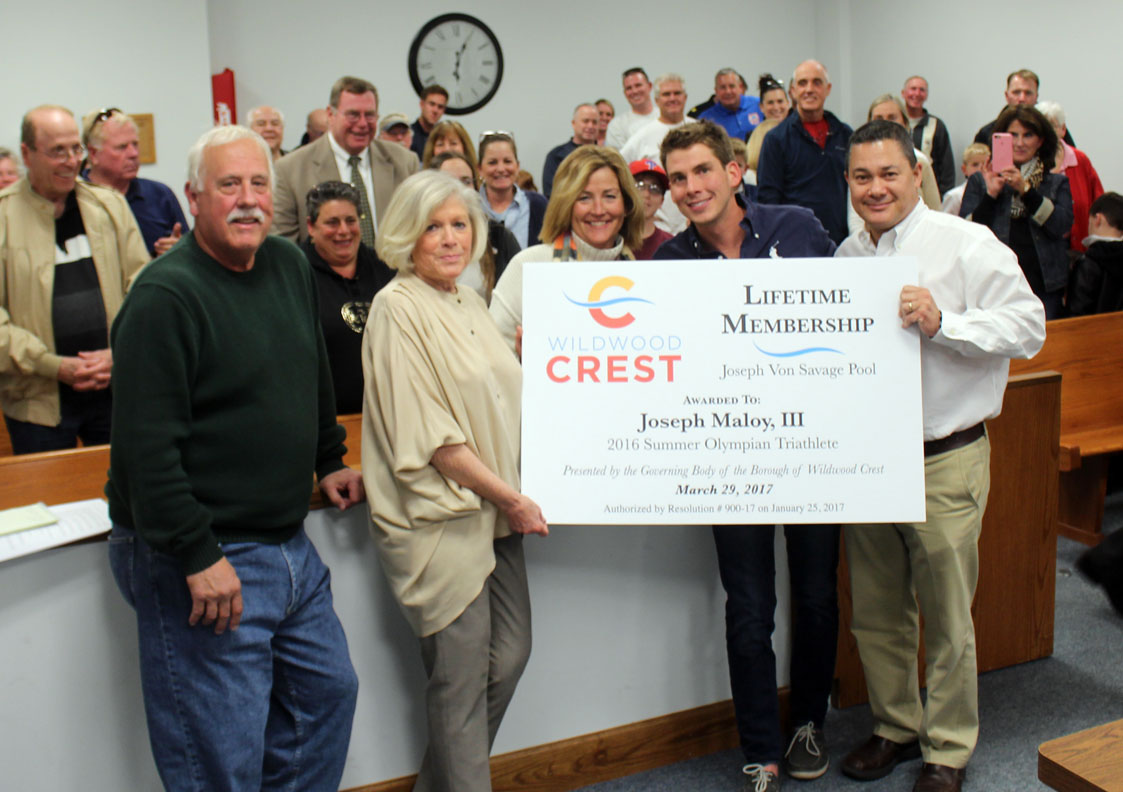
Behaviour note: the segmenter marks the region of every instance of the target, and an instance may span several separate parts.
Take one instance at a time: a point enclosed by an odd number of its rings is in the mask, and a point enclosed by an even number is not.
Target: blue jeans
[[[152,550],[129,529],[114,524],[109,545],[110,564],[120,590],[137,613],[142,683],[151,747],[165,789],[204,792],[246,790],[337,791],[344,767],[358,687],[341,624],[333,609],[328,570],[303,531],[284,544],[228,543],[222,549],[241,580],[244,611],[239,629],[215,636],[213,626],[188,626],[191,598],[178,560]]]
[[[732,696],[742,750],[748,762],[766,764],[780,760],[786,748],[780,733],[776,677],[776,660],[772,645],[776,604],[774,545],[774,528],[770,526],[714,525],[713,530],[721,580],[726,593],[726,637]],[[838,628],[837,583],[839,532],[838,525],[787,525],[785,531],[791,588],[792,624],[792,653],[790,671],[790,721],[795,727],[811,722],[822,728],[833,680]]]

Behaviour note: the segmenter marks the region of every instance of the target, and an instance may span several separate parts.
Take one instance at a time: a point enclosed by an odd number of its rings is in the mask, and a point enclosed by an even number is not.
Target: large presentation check
[[[918,328],[902,329],[897,310],[900,288],[917,282],[915,260],[905,257],[875,258],[545,263],[527,265],[524,272],[522,490],[540,504],[549,522],[559,524],[661,524],[866,522],[923,521],[925,516]]]

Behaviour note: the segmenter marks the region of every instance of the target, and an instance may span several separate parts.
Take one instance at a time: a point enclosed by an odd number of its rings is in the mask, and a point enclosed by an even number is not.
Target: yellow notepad
[[[0,535],[4,535],[55,524],[59,521],[41,502],[32,505],[7,509],[0,512]]]

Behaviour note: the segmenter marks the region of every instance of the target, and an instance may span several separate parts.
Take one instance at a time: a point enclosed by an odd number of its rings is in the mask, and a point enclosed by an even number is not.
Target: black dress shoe
[[[913,792],[961,792],[962,783],[965,778],[965,769],[935,764],[924,763],[922,771],[913,788]]]
[[[865,743],[847,755],[841,765],[842,772],[849,777],[859,780],[876,780],[888,775],[898,763],[921,757],[919,743],[915,740],[908,743],[897,743],[874,734]]]

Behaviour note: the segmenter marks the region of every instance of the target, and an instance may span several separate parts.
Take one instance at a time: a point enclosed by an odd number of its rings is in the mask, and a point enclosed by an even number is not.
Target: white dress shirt
[[[373,229],[377,232],[378,225],[376,208],[373,190],[373,178],[372,174],[369,147],[366,147],[359,156],[359,171],[362,178],[370,210]],[[350,183],[351,175],[350,154],[338,144],[334,137],[330,132],[325,133],[328,137],[335,158],[341,181]],[[305,200],[304,196],[298,196],[299,201]]]
[[[928,289],[942,314],[940,329],[931,340],[914,324],[907,331],[920,333],[924,440],[940,439],[1000,413],[1011,358],[1030,358],[1042,348],[1045,336],[1044,308],[1032,292],[1012,251],[998,240],[988,227],[932,210],[919,201],[911,213],[874,243],[866,229],[847,238],[835,254],[840,257],[909,255],[919,261],[918,286]],[[899,322],[896,302],[885,309],[885,320]]]

